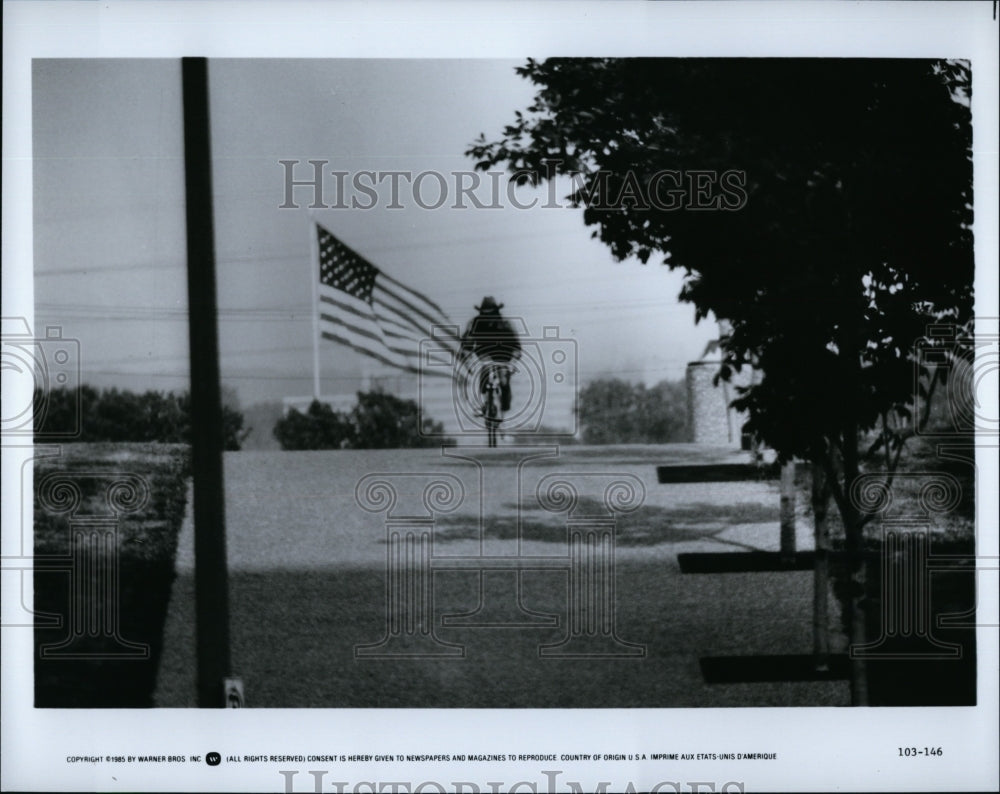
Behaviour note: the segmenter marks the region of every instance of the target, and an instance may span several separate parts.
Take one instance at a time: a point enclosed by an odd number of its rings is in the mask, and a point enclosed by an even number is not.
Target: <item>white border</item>
[[[567,55],[887,56],[972,58],[974,83],[977,309],[980,315],[997,317],[997,27],[990,3],[577,3],[377,3],[9,2],[4,4],[3,121],[3,314],[32,317],[31,59],[41,57],[422,57],[511,57]],[[3,640],[2,757],[4,790],[283,790],[276,766],[101,767],[63,764],[65,754],[125,752],[140,735],[145,745],[165,754],[260,747],[263,753],[324,751],[363,744],[373,752],[452,752],[471,743],[485,752],[591,751],[614,752],[663,747],[703,752],[750,746],[780,753],[778,763],[697,763],[667,778],[682,782],[743,780],[747,790],[997,790],[997,630],[980,632],[980,706],[973,709],[696,709],[588,711],[537,710],[508,712],[437,710],[53,711],[31,709],[30,672],[16,662],[32,655],[27,630],[5,630]],[[575,779],[586,789],[605,779],[618,788],[630,781],[641,791],[665,777],[643,765],[585,766],[560,763],[468,768],[428,765],[399,768],[352,766],[340,781],[475,781],[487,792],[486,781],[532,780],[547,791],[541,769],[563,769],[559,790]],[[980,458],[979,509],[981,555],[997,555],[996,451]],[[3,551],[21,521],[17,500],[8,498],[27,452],[4,446]],[[897,745],[944,746],[944,759],[893,758]],[[295,790],[312,790],[307,770],[331,765],[292,764],[282,768],[301,769]],[[4,601],[18,596],[4,576]]]

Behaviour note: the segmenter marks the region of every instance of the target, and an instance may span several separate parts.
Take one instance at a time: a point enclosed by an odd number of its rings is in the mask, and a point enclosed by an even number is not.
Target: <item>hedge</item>
[[[181,444],[129,443],[66,444],[58,456],[37,458],[35,467],[34,534],[34,600],[36,613],[58,616],[61,626],[52,626],[42,617],[35,626],[35,705],[39,707],[151,707],[174,568],[178,537],[184,517],[190,468],[189,447]],[[149,498],[133,502],[127,487],[118,491],[118,507],[139,508],[116,515],[109,502],[109,487],[116,481],[126,481],[145,485]],[[116,609],[118,635],[131,646],[149,646],[146,656],[127,658],[113,633]],[[87,593],[78,604],[76,625],[83,627],[72,644],[57,648],[73,634],[73,591]],[[118,588],[103,586],[112,553],[117,556]],[[108,531],[117,526],[116,545],[80,544],[79,540],[116,537]],[[79,503],[70,511],[67,499],[74,488],[79,492]],[[91,623],[79,624],[80,616]]]

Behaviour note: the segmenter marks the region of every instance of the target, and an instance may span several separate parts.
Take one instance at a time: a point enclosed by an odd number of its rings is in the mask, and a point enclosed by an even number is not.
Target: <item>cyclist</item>
[[[505,413],[511,406],[510,364],[521,357],[521,345],[517,333],[508,321],[500,314],[504,304],[498,304],[492,296],[484,296],[481,305],[474,307],[479,314],[471,320],[462,336],[459,357],[471,372],[472,365],[469,360],[474,359],[483,365],[479,375],[479,393],[485,395],[488,389],[491,365],[498,370],[501,389],[501,408]]]

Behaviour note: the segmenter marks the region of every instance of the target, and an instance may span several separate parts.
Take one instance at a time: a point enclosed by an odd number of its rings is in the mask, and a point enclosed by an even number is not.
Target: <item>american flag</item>
[[[344,344],[389,366],[411,372],[419,372],[419,342],[433,336],[438,352],[443,347],[457,355],[459,344],[457,328],[435,302],[383,272],[316,223],[319,263],[318,311],[320,334],[323,338]],[[428,367],[423,372],[429,375],[451,375],[441,367]]]

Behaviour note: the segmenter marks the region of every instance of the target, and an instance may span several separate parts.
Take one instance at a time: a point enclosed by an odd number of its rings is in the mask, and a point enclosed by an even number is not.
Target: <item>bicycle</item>
[[[504,389],[509,389],[511,370],[509,365],[505,362],[488,361],[484,363],[478,375],[479,390],[483,398],[479,413],[483,419],[487,434],[488,447],[497,447],[499,429],[504,417],[504,410],[503,399]]]

